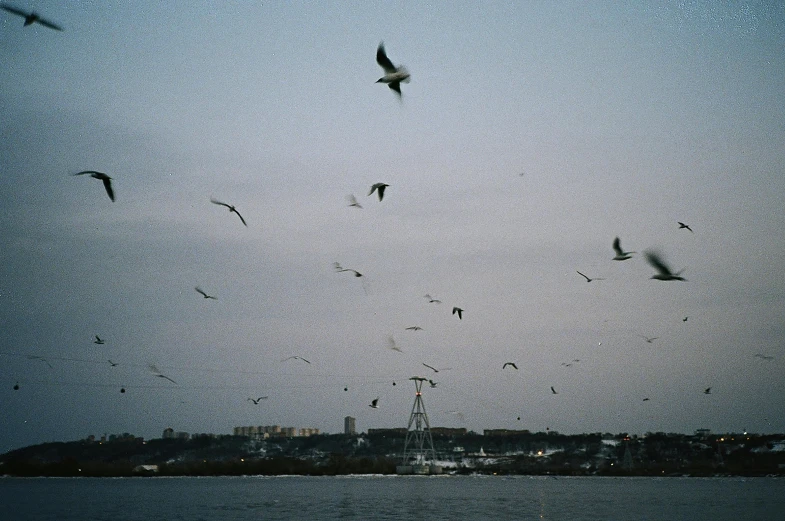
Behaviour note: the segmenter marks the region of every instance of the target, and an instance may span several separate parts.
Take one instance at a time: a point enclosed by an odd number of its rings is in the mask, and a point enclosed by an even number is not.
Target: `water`
[[[386,476],[311,477],[286,477],[150,478],[0,478],[0,520],[71,521],[114,521],[187,520],[191,521],[280,520],[407,520],[424,518],[430,520],[568,520],[573,521],[644,520],[735,521],[741,519],[761,521],[785,519],[785,478],[574,478],[466,476],[416,477]]]

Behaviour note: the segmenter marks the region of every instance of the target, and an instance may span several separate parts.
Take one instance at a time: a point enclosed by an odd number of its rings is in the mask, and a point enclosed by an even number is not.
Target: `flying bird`
[[[390,349],[398,352],[403,353],[403,352],[397,345],[395,341],[393,336],[389,336],[388,339],[388,346],[386,346]]]
[[[650,278],[652,279],[667,281],[674,280],[685,281],[687,280],[679,275],[684,271],[683,269],[676,273],[673,273],[669,267],[664,262],[661,256],[651,250],[644,253],[647,262],[659,272]]]
[[[644,403],[646,401],[650,401],[650,398],[647,397],[643,399]]]
[[[9,12],[25,18],[23,25],[25,27],[34,23],[38,23],[46,27],[59,31],[63,30],[61,27],[51,22],[40,17],[37,13],[33,12],[28,13],[19,9],[4,4],[0,6],[1,8]]]
[[[338,272],[351,272],[353,273],[355,277],[363,277],[362,273],[361,273],[356,270],[347,268],[343,268],[338,262],[334,262],[334,267],[337,273]]]
[[[694,233],[690,226],[682,222],[678,222],[679,226],[679,229],[686,229]]]
[[[773,356],[765,355],[758,353],[760,354],[755,354],[754,357],[759,358],[763,360],[769,361],[774,359],[774,357]]]
[[[240,213],[236,210],[235,206],[224,203],[211,198],[210,201],[214,204],[223,206],[229,209],[230,213],[234,213],[237,214],[243,224],[247,227],[247,223],[246,222]]]
[[[260,401],[265,400],[269,397],[268,396],[265,396],[255,399],[249,397],[247,400],[248,401],[252,401],[254,405],[258,405]]]
[[[311,364],[311,362],[304,358],[299,356],[291,356],[281,360],[283,362],[287,361],[291,359],[300,360],[305,362],[309,364]]]
[[[371,404],[368,405],[372,408],[378,408],[378,404],[379,398],[377,397],[376,399],[372,400]]]
[[[217,300],[217,298],[213,296],[209,295],[200,288],[199,287],[195,287],[195,290],[200,294],[206,299],[212,299]]]
[[[368,194],[368,196],[372,195],[376,190],[378,197],[379,201],[382,201],[386,187],[390,185],[383,183],[376,183],[372,185],[372,186]]]
[[[711,394],[711,388],[713,387],[709,387],[707,388],[702,392],[705,394]]]
[[[51,369],[53,369],[53,367],[46,358],[42,357],[43,356],[32,355],[28,355],[27,358],[33,360],[39,360],[45,363]]]
[[[433,381],[434,380],[428,379],[428,381],[430,385],[431,388],[436,388],[438,383]]]
[[[18,383],[18,382],[13,386],[13,390],[15,390],[15,391],[20,389],[20,387]]]
[[[460,321],[461,318],[462,320],[462,315],[463,309],[458,307],[453,307],[452,312],[453,315],[457,314]]]
[[[553,388],[555,387],[551,386],[550,389],[553,395],[554,394],[558,394],[558,392]]]
[[[637,335],[644,339],[647,343],[654,343],[652,342],[660,337],[647,337],[643,335]]]
[[[576,270],[576,272],[587,280],[587,282],[590,282],[594,280],[606,280],[603,278],[591,278],[587,276],[579,271]]]
[[[125,393],[126,391],[127,390],[123,387],[121,387],[120,392],[121,393]]]
[[[631,254],[635,253],[637,252],[627,252],[623,251],[620,245],[620,238],[617,236],[614,240],[612,245],[614,250],[616,254],[612,260],[622,261],[631,258]]]
[[[111,185],[111,177],[104,173],[96,171],[86,170],[73,174],[74,176],[85,175],[90,175],[92,178],[101,180],[107,193],[109,197],[114,203],[115,197],[113,189]]]
[[[95,338],[94,343],[94,344],[101,345],[105,344],[105,341],[98,336],[99,335],[94,335]]]
[[[503,369],[504,369],[508,366],[510,366],[516,370],[518,370],[518,368],[516,364],[512,362],[507,362],[503,364]]]
[[[384,71],[384,75],[375,83],[386,83],[390,89],[394,91],[400,97],[402,94],[400,88],[400,82],[408,83],[410,80],[410,75],[404,66],[399,66],[397,68],[387,56],[382,42],[378,45],[376,58],[377,62]]]
[[[688,321],[688,317],[686,316],[683,318],[683,322],[687,322]]]
[[[442,302],[443,301],[434,298],[429,294],[425,294],[424,297],[425,298],[427,299],[429,303],[436,303],[438,304]]]
[[[434,367],[424,363],[422,363],[422,365],[432,370],[436,373],[437,373],[440,371]]]
[[[348,206],[350,207],[354,207],[360,209],[364,208],[358,203],[358,202],[356,198],[353,194],[351,194],[347,196],[348,203],[349,202]]]
[[[109,362],[111,367],[115,367],[119,365],[119,364],[114,362],[110,360],[107,361]]]
[[[148,367],[150,371],[154,376],[165,379],[177,385],[177,383],[172,379],[167,376],[162,374],[157,368],[154,364],[149,364]]]
[[[423,328],[419,326],[412,326],[405,328],[405,330],[418,331],[424,330],[423,329]]]

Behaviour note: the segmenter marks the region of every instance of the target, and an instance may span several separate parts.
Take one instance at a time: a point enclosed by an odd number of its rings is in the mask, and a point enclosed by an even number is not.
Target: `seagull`
[[[101,180],[107,193],[109,197],[114,203],[115,197],[111,184],[111,177],[104,173],[90,170],[86,170],[73,174],[74,176],[83,175],[90,175],[92,178]]]
[[[28,13],[19,9],[6,5],[0,5],[1,8],[11,13],[24,17],[25,19],[23,26],[28,26],[34,23],[38,23],[44,26],[59,31],[64,30],[59,26],[42,18],[34,12]]]
[[[586,282],[590,282],[594,280],[606,280],[603,278],[590,278],[584,274],[579,271],[576,270],[577,273],[582,276],[588,281]]]
[[[149,364],[148,367],[150,371],[154,376],[162,378],[167,380],[177,385],[177,383],[173,380],[167,376],[163,375],[157,368],[154,364]]]
[[[661,256],[652,251],[643,252],[650,265],[656,269],[659,272],[650,278],[653,279],[667,281],[674,280],[685,281],[687,280],[679,275],[684,271],[683,269],[674,274],[664,262]]]
[[[442,302],[443,301],[434,298],[429,294],[427,294],[423,297],[427,299],[429,303],[436,303],[438,304]]]
[[[194,289],[206,299],[212,299],[217,300],[217,298],[213,296],[209,295],[200,288],[198,286]]]
[[[386,83],[390,89],[396,92],[399,97],[401,96],[400,82],[408,83],[410,80],[410,75],[404,66],[400,66],[396,67],[387,56],[384,48],[383,41],[378,45],[376,58],[377,62],[383,69],[385,74],[375,83]]]
[[[94,335],[95,338],[94,343],[94,344],[101,345],[105,344],[105,341],[98,336],[99,335]]]
[[[111,367],[115,367],[119,365],[119,364],[114,362],[110,360],[107,361],[109,362]]]
[[[690,226],[682,222],[678,222],[679,226],[679,229],[686,229],[694,233]]]
[[[13,390],[15,390],[15,391],[20,389],[20,387],[18,383],[18,382],[13,386]]]
[[[504,369],[508,366],[510,366],[516,370],[518,370],[518,368],[516,364],[512,362],[507,362],[503,364],[503,369]]]
[[[453,307],[452,312],[453,315],[457,314],[459,319],[462,319],[462,315],[463,309],[458,307]]]
[[[643,335],[637,335],[644,339],[647,343],[654,343],[652,342],[660,337],[647,337]]]
[[[334,262],[334,267],[337,273],[338,272],[351,272],[353,273],[355,277],[362,277],[363,275],[359,272],[358,271],[353,269],[343,268],[338,262]]]
[[[388,348],[395,351],[402,353],[404,352],[402,350],[396,344],[393,336],[389,336],[388,339]]]
[[[412,326],[405,328],[405,330],[418,331],[424,330],[423,329],[423,328],[419,326]]]
[[[434,380],[428,379],[428,381],[430,385],[431,388],[436,388],[438,383],[433,381]]]
[[[616,254],[616,255],[612,260],[622,261],[631,258],[631,254],[635,253],[637,252],[627,252],[623,251],[620,245],[620,239],[617,235],[613,242],[613,248]]]
[[[230,213],[234,213],[237,214],[243,224],[247,227],[247,223],[246,222],[239,212],[236,210],[235,206],[224,203],[211,198],[210,201],[214,204],[223,206],[229,209]]]
[[[428,368],[433,370],[436,374],[437,373],[440,371],[434,367],[424,363],[422,363],[422,365]]]
[[[686,315],[683,320],[683,322],[687,322],[688,321],[688,317]]]
[[[349,202],[348,206],[350,207],[354,207],[358,209],[362,209],[363,208],[358,202],[356,198],[353,194],[351,194],[346,197]]]
[[[650,398],[647,397],[643,399],[644,403],[646,401],[650,401]]]
[[[263,396],[256,399],[250,398],[250,397],[246,400],[248,401],[252,401],[254,405],[258,405],[260,401],[265,400],[269,397],[267,396]]]
[[[558,392],[553,388],[555,387],[551,386],[550,389],[553,395],[554,394],[558,394]]]
[[[711,394],[711,387],[709,387],[707,388],[702,392],[705,394]]]
[[[121,387],[120,392],[121,393],[125,393],[126,391],[124,387]]]
[[[377,397],[376,399],[372,400],[371,404],[368,405],[372,408],[378,408],[378,404],[379,398]]]
[[[311,364],[311,362],[304,358],[299,356],[290,356],[280,361],[284,362],[287,361],[291,359],[301,360],[309,364]]]
[[[378,197],[379,201],[382,201],[386,187],[390,185],[383,183],[376,183],[372,185],[372,186],[368,194],[368,196],[372,195],[376,190]]]
[[[774,359],[774,357],[773,356],[765,355],[758,353],[760,354],[755,354],[754,357],[769,361]]]

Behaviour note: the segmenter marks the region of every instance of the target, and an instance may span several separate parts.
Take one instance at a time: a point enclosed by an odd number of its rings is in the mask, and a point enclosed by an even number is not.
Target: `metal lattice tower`
[[[436,460],[436,455],[430,430],[429,420],[426,413],[421,391],[423,384],[427,379],[420,377],[413,377],[409,379],[414,381],[416,390],[415,399],[409,421],[404,446],[402,464],[407,465],[411,459],[413,465],[427,465],[429,461]]]

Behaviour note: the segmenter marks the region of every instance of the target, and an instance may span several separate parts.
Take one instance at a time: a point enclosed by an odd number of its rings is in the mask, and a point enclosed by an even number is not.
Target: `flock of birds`
[[[387,55],[384,44],[380,43],[376,52],[376,61],[385,74],[375,82],[385,84],[401,99],[401,84],[410,82],[411,76],[403,65],[396,66]],[[643,257],[655,272],[650,279],[662,281],[687,281],[682,275],[683,270],[675,271],[667,264],[663,255],[655,250],[647,250],[642,252]],[[29,12],[2,3],[1,9],[24,18],[24,26],[36,24],[59,31],[64,30],[60,26],[42,17],[34,12]],[[95,170],[82,170],[71,175],[76,176],[87,176],[101,181],[107,195],[112,202],[116,200],[112,177],[103,172]],[[615,237],[611,246],[614,256],[610,259],[621,262],[631,259],[638,252],[622,249],[620,237]],[[372,185],[367,195],[372,197],[375,193],[379,202],[383,202],[389,183],[378,182]],[[224,207],[231,213],[236,214],[242,224],[247,227],[247,222],[234,205],[211,198],[210,203]],[[363,274],[355,269],[342,266],[338,261],[333,266],[336,273],[347,273],[362,280]],[[151,375],[177,385],[175,380],[162,372],[153,364],[148,364],[148,370]],[[590,276],[576,269],[576,273],[588,283],[606,280],[600,277]],[[465,310],[455,304],[451,309],[451,315],[462,321]],[[349,207],[359,209],[363,208],[354,195],[350,193],[347,197]],[[311,365],[311,361],[299,355],[292,355],[280,361],[285,362],[293,360]],[[268,396],[249,397],[245,400],[256,406],[268,399]],[[500,370],[520,370],[515,361],[505,361]],[[217,300],[216,296],[209,294],[197,286],[194,290],[206,300]],[[439,368],[423,362],[423,366],[436,374],[451,368]],[[390,335],[388,345],[389,349],[398,352],[403,352]],[[429,304],[441,304],[441,300],[425,293],[424,297]],[[367,405],[373,409],[379,409],[380,396],[378,396]],[[694,233],[690,225],[678,221],[678,228]],[[104,345],[107,341],[96,334],[94,338],[94,345]],[[45,357],[30,355],[27,358],[39,360],[52,367]],[[639,335],[649,345],[659,338]],[[408,331],[422,331],[422,327],[415,325],[404,328]],[[773,357],[757,353],[754,357],[772,361]],[[570,362],[563,362],[563,366],[569,367],[581,360],[575,359]],[[456,414],[461,419],[464,415],[459,411],[444,411],[449,414]],[[432,389],[439,383],[431,379],[426,379]],[[550,386],[550,392],[554,395],[560,394],[554,386]],[[711,394],[711,386],[702,391],[705,395]],[[108,360],[111,367],[117,367],[119,363]],[[13,387],[14,391],[21,389],[18,382]],[[650,401],[650,397],[644,397],[643,401]],[[125,393],[125,387],[121,387],[121,393]],[[688,317],[684,317],[682,321],[687,322]],[[367,294],[367,289],[363,283],[363,287]],[[344,391],[348,391],[348,387],[344,387]]]

